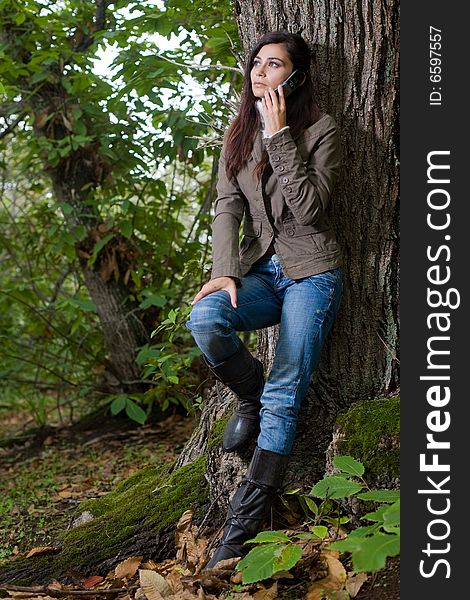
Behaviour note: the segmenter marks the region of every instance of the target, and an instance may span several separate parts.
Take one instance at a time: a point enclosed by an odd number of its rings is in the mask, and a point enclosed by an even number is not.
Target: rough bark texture
[[[344,253],[344,293],[339,316],[325,347],[301,413],[287,484],[298,482],[308,486],[324,474],[325,452],[331,439],[335,417],[338,411],[354,402],[388,395],[399,388],[398,361],[399,320],[398,307],[398,112],[399,4],[397,0],[377,0],[345,2],[337,0],[300,0],[284,2],[260,0],[237,0],[234,5],[245,54],[260,36],[270,30],[285,29],[301,34],[311,46],[314,59],[314,78],[319,106],[336,119],[341,132],[343,164],[331,207],[331,219]],[[215,445],[210,452],[208,477],[213,501],[220,497],[220,507],[224,506],[246,463],[237,456],[221,454]],[[214,420],[224,415],[230,396],[220,403],[215,393],[210,393],[199,427],[180,459],[182,465],[206,446],[208,433],[214,426]],[[268,369],[272,363],[278,333],[275,327],[259,332],[257,354]]]

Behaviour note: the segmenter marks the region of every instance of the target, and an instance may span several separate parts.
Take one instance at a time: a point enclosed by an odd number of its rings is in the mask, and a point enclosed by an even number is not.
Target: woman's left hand
[[[264,98],[262,100],[262,104],[265,123],[265,132],[270,136],[274,134],[287,125],[286,116],[286,108],[283,87],[279,86],[278,90],[279,98],[273,88],[268,88],[265,92]]]

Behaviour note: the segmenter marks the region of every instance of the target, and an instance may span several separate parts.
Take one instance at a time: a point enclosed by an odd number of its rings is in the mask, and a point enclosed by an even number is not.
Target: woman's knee
[[[214,292],[198,301],[193,307],[186,325],[192,331],[196,333],[209,333],[227,329],[232,326],[231,319],[231,313],[232,313],[229,293],[223,292]]]

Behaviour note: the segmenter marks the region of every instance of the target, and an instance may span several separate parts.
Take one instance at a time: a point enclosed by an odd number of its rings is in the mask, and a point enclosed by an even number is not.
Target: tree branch
[[[8,125],[6,129],[1,132],[0,133],[0,139],[3,139],[7,135],[12,132],[21,121],[22,120],[25,113],[21,113],[12,123]]]
[[[67,589],[59,590],[47,586],[41,587],[30,587],[10,585],[0,585],[0,590],[20,592],[29,592],[33,594],[44,595],[56,598],[60,598],[68,596],[86,596],[109,595],[109,594],[114,595],[122,593],[127,593],[138,588],[136,585],[129,588],[92,589],[88,590],[71,590]]]
[[[72,46],[73,50],[77,52],[81,52],[87,50],[92,44],[94,40],[94,34],[105,29],[106,21],[106,10],[109,5],[112,4],[112,0],[96,0],[96,7],[94,21],[93,33],[90,35],[84,36],[77,44]]]
[[[243,74],[243,72],[240,68],[223,65],[213,65],[213,64],[205,66],[197,63],[180,63],[165,56],[156,52],[155,56],[170,63],[175,65],[186,69],[205,70],[215,69],[222,70],[227,70],[232,71]]]

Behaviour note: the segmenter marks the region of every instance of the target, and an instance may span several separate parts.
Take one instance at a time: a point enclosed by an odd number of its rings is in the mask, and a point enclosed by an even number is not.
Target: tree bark
[[[88,233],[88,237],[77,245],[84,281],[91,298],[96,305],[105,344],[109,354],[107,369],[112,378],[108,377],[108,384],[117,391],[128,391],[141,388],[140,379],[139,368],[135,361],[136,349],[148,341],[149,337],[143,324],[136,313],[137,305],[129,300],[130,291],[123,281],[126,269],[127,254],[132,258],[135,250],[131,242],[117,232],[109,244],[116,252],[106,254],[106,247],[102,250],[93,266],[89,267],[85,256],[91,255],[94,244],[109,232],[97,214],[86,203],[90,184],[96,185],[96,172],[103,173],[103,166],[97,153],[88,151],[85,158],[82,152],[77,152],[51,173],[55,194],[58,201],[71,207],[72,212],[64,214],[64,219],[69,231],[73,233],[78,225],[84,225]]]
[[[398,258],[399,247],[398,192],[398,73],[399,45],[398,28],[399,4],[397,0],[379,0],[344,2],[337,0],[300,0],[281,3],[261,0],[236,0],[235,7],[241,40],[246,56],[255,41],[270,30],[285,29],[301,34],[311,46],[314,59],[314,78],[319,106],[334,117],[341,133],[343,162],[341,172],[331,205],[330,218],[344,253],[344,292],[340,313],[327,342],[300,415],[296,440],[286,484],[310,485],[324,475],[326,450],[331,439],[335,417],[340,410],[357,401],[377,398],[397,391],[399,384],[398,343],[399,339]],[[247,462],[236,455],[224,455],[215,446],[210,452],[208,475],[212,500],[223,509]],[[230,408],[231,396],[226,390],[222,404],[213,390],[209,395],[199,426],[180,458],[179,465],[191,460],[207,447],[207,435],[216,421]],[[257,354],[267,368],[271,366],[275,350],[278,328],[274,327],[258,332]]]

